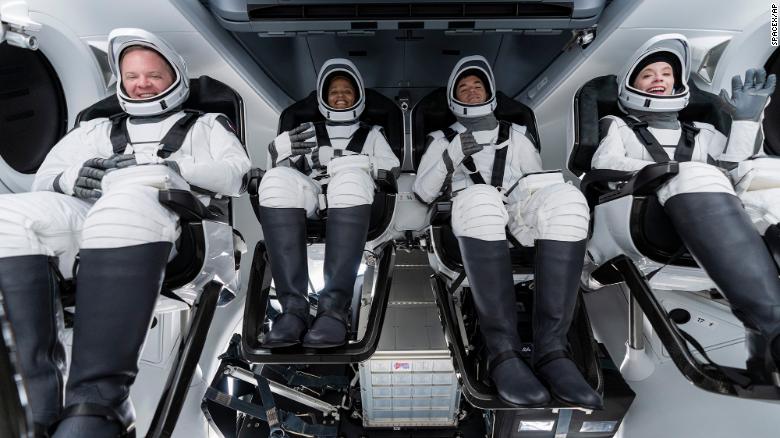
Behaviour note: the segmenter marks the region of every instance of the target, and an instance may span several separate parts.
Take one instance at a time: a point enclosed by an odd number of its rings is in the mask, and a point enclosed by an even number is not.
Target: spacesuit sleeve
[[[600,120],[599,125],[601,140],[597,149],[592,159],[591,165],[593,169],[607,169],[623,171],[637,171],[655,162],[646,160],[629,157],[620,132],[620,127],[615,119],[605,117]]]
[[[230,196],[239,196],[242,183],[242,179],[251,166],[251,162],[236,135],[214,118],[208,121],[210,125],[210,132],[207,140],[210,156],[206,158],[200,157],[196,160],[193,156],[175,160],[180,168],[182,177],[190,184],[210,191],[219,194]],[[205,141],[194,137],[191,141]]]
[[[523,174],[538,172],[543,170],[541,157],[534,144],[534,142],[528,134],[525,127],[520,128],[518,125],[513,125],[514,132],[513,139],[514,146],[516,149],[517,153],[512,155],[512,161],[507,164],[513,168],[519,168]]]
[[[444,183],[447,176],[453,172],[452,160],[446,152],[449,144],[446,138],[442,137],[429,137],[428,141],[430,142],[421,160],[413,187],[413,191],[419,199],[426,203],[430,203],[440,195]],[[448,167],[447,160],[451,161]]]
[[[82,123],[79,127],[72,130],[51,149],[36,173],[31,190],[36,191],[57,191],[69,195],[73,195],[73,190],[79,171],[83,166],[84,161],[97,157],[107,158],[108,156],[100,151],[100,145],[93,134],[102,121],[107,119],[95,119],[97,120]]]
[[[727,140],[725,136],[710,125],[702,124],[701,129],[705,130],[711,133],[711,138],[708,140],[707,147],[708,152],[712,158],[720,162],[731,163],[736,163],[747,159],[754,155],[758,152],[757,138],[760,127],[758,122],[746,120],[732,122],[730,134]]]
[[[392,172],[397,177],[399,173],[400,164],[399,160],[391,148],[380,126],[374,126],[372,131],[373,142],[370,157],[375,177],[377,170],[384,170]]]

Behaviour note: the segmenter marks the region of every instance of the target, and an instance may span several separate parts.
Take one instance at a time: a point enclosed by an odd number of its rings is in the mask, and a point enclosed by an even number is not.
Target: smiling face
[[[336,109],[346,109],[352,107],[355,101],[355,90],[351,82],[346,78],[342,76],[335,76],[330,82],[328,88],[327,100],[330,107]]]
[[[170,87],[176,78],[172,69],[162,56],[153,50],[137,46],[127,49],[123,54],[120,64],[120,68],[122,79],[122,84],[129,98],[134,99],[146,99],[156,96]]]
[[[480,78],[475,75],[469,75],[460,79],[456,85],[455,96],[458,101],[467,104],[477,104],[484,103],[487,99],[487,92],[484,84]]]
[[[660,95],[672,95],[675,83],[673,68],[668,62],[656,62],[646,66],[640,71],[632,85],[635,88],[646,93]]]

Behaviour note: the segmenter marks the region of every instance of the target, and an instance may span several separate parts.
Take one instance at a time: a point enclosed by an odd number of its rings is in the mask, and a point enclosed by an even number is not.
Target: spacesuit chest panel
[[[114,153],[144,153],[166,159],[181,148],[188,133],[202,113],[195,111],[184,111],[163,119],[153,118],[131,119],[125,116],[113,118],[110,136]]]
[[[681,122],[681,128],[676,145],[662,145],[656,137],[649,131],[647,123],[638,121],[627,117],[624,121],[629,128],[631,128],[638,141],[642,144],[653,160],[658,163],[667,162],[671,159],[680,162],[692,161],[694,150],[696,144],[696,137],[700,130],[688,122]]]

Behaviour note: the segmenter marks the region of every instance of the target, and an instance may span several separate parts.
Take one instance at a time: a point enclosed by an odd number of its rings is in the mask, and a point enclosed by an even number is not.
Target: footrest
[[[600,277],[612,283],[621,280],[625,282],[666,349],[680,372],[697,387],[717,394],[733,396],[746,399],[771,400],[780,400],[780,388],[764,382],[754,382],[747,370],[727,367],[699,361],[691,350],[685,334],[678,328],[667,312],[656,298],[641,272],[637,268],[631,259],[623,254],[606,262],[593,273],[598,282]]]
[[[368,359],[377,348],[382,327],[390,290],[395,251],[392,243],[385,245],[380,252],[377,263],[376,280],[374,287],[373,301],[369,312],[366,331],[362,339],[344,346],[328,349],[309,349],[299,346],[272,350],[262,347],[260,339],[265,330],[266,314],[272,276],[264,243],[259,241],[255,250],[250,275],[243,324],[242,349],[243,359],[251,363],[273,363],[296,364],[319,363],[356,363]]]

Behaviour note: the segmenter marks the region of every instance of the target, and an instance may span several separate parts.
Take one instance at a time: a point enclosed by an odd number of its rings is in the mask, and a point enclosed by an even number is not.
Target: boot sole
[[[340,347],[346,345],[347,343],[345,340],[344,342],[338,343],[332,343],[328,344],[322,343],[311,343],[303,342],[302,346],[305,348],[318,349],[324,349]]]
[[[300,345],[301,342],[296,340],[297,341],[282,341],[263,343],[261,345],[262,348],[270,349],[283,348],[295,346]]]

